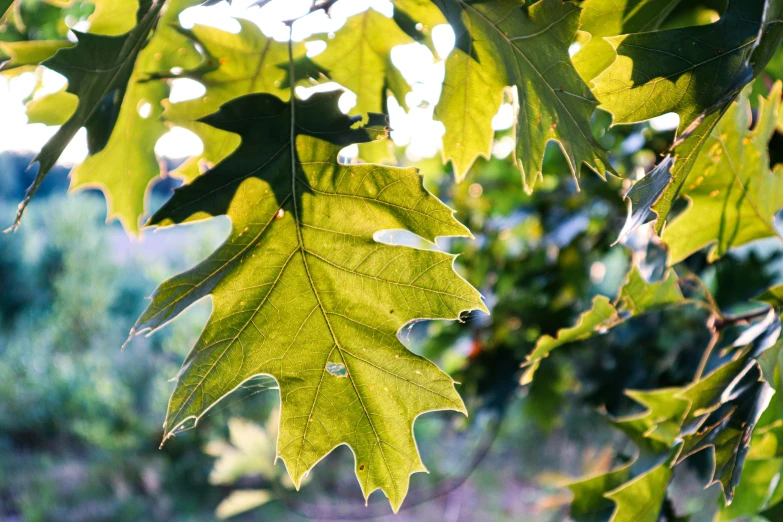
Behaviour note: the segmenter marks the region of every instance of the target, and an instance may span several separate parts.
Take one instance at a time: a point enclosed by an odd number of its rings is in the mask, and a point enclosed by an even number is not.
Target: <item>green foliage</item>
[[[671,263],[676,263],[708,245],[714,245],[708,256],[712,260],[728,252],[730,248],[742,245],[756,239],[778,235],[773,222],[774,215],[783,207],[783,167],[777,165],[770,170],[767,145],[774,131],[778,116],[781,93],[781,82],[776,82],[767,99],[760,102],[758,120],[751,131],[751,110],[747,91],[732,105],[705,141],[681,191],[691,202],[690,207],[671,222],[661,237],[670,249]]]
[[[383,229],[404,228],[432,242],[439,236],[464,236],[470,233],[452,217],[452,211],[423,189],[417,169],[339,165],[337,155],[342,146],[385,137],[385,127],[350,128],[354,120],[339,112],[335,95],[317,95],[302,103],[291,97],[288,105],[272,95],[256,95],[231,102],[204,122],[243,137],[243,145],[223,163],[181,190],[152,217],[150,225],[163,226],[225,214],[232,218],[233,230],[225,245],[192,271],[163,283],[134,329],[138,332],[159,327],[206,294],[213,295],[214,315],[180,373],[165,424],[165,439],[191,418],[194,422],[222,398],[257,373],[270,373],[279,383],[282,400],[278,451],[297,487],[310,468],[337,445],[347,443],[356,455],[356,473],[366,497],[380,487],[397,510],[406,494],[409,474],[424,470],[412,439],[412,422],[423,412],[442,409],[465,411],[451,379],[430,362],[407,351],[394,335],[404,324],[419,317],[459,319],[460,311],[485,308],[478,293],[452,271],[453,256],[444,253],[378,244],[372,234]]]
[[[296,489],[313,466],[342,443],[349,446],[364,497],[381,488],[396,512],[406,496],[411,473],[425,470],[412,429],[417,416],[434,410],[505,410],[515,393],[526,394],[526,413],[549,431],[563,424],[556,413],[572,401],[604,408],[603,420],[632,442],[633,451],[616,451],[598,476],[572,482],[571,516],[577,521],[676,520],[669,486],[702,449],[713,454],[707,484],[720,483],[727,504],[719,509],[718,520],[776,512],[783,490],[779,490],[781,417],[779,350],[781,287],[771,287],[752,304],[748,299],[774,283],[774,258],[747,254],[751,241],[780,237],[774,218],[783,205],[779,150],[783,1],[615,0],[396,0],[392,17],[372,9],[354,14],[333,34],[315,33],[302,42],[279,42],[245,19],[236,34],[205,26],[179,27],[179,15],[199,0],[52,1],[41,5],[0,3],[0,74],[10,78],[46,67],[65,76],[68,88],[26,100],[29,121],[60,126],[36,157],[38,172],[19,208],[15,224],[78,129],[87,128],[89,156],[70,172],[72,189],[101,188],[109,211],[131,235],[140,233],[153,183],[165,173],[154,147],[172,125],[194,131],[205,147],[172,172],[186,182],[144,225],[163,228],[227,215],[232,227],[224,243],[198,265],[162,283],[131,333],[158,330],[205,296],[212,297],[213,313],[177,375],[162,439],[193,426],[224,397],[263,374],[276,380],[280,395],[280,433],[236,419],[229,424],[231,443],[213,443],[209,452],[219,458],[211,482],[229,486],[250,473],[261,473],[275,487],[237,488],[218,509],[218,516],[231,516],[270,501],[282,479],[268,461],[280,456]],[[455,48],[443,58],[444,78],[433,116],[444,126],[442,161],[462,185],[452,185],[440,163],[422,160],[422,171],[405,165],[405,154],[386,142],[389,95],[406,111],[415,91],[392,61],[393,48],[418,42],[437,52],[435,28],[445,23],[455,32]],[[427,327],[424,355],[439,359],[448,373],[404,346],[397,336],[404,326],[425,319],[470,319]],[[346,115],[338,109],[339,92],[306,96],[299,87],[335,82],[357,97]],[[194,100],[170,102],[171,83],[180,77],[200,82],[206,92]],[[673,111],[680,119],[674,134],[641,123]],[[511,130],[495,133],[492,121],[502,108],[514,114]],[[466,253],[460,260],[431,246],[441,236]],[[399,246],[382,240],[392,229],[417,237]],[[622,227],[620,185],[614,175],[623,175],[628,217]],[[360,145],[359,160],[343,161],[343,147]],[[308,14],[328,12],[335,2],[314,2]],[[89,22],[89,32],[68,32],[73,20]],[[79,426],[85,438],[102,438],[98,428]],[[583,166],[599,175],[575,183]],[[460,342],[470,346],[467,355],[453,355]],[[492,317],[462,313],[492,308]],[[450,373],[463,382],[464,402]],[[309,52],[316,41],[327,46],[318,54]],[[508,160],[492,158],[505,146]],[[654,230],[641,228],[656,214]]]
[[[83,33],[78,36],[78,43],[75,47],[63,49],[59,53],[41,63],[69,78],[68,91],[79,97],[78,104],[74,113],[59,129],[36,157],[39,167],[37,177],[20,207],[15,225],[19,223],[22,213],[32,197],[67,145],[82,126],[90,123],[100,103],[115,90],[124,91],[131,77],[135,62],[150,33],[157,22],[163,2],[154,2],[146,12],[139,10],[139,23],[126,35],[115,37],[102,36]]]
[[[554,0],[542,0],[523,10],[516,1],[500,0],[488,2],[475,2],[464,0],[446,0],[439,3],[448,21],[455,29],[457,46],[447,60],[443,92],[436,111],[436,119],[443,121],[446,128],[443,157],[453,162],[456,175],[460,179],[479,155],[487,156],[492,142],[491,120],[500,107],[506,86],[516,87],[515,99],[517,110],[515,158],[522,173],[526,189],[531,190],[540,178],[546,143],[551,139],[558,140],[567,158],[572,172],[577,176],[583,162],[601,176],[613,171],[605,153],[592,134],[590,118],[598,103],[569,60],[568,49],[574,39],[578,24],[579,10],[576,4]]]
[[[737,1],[733,0],[719,21],[706,26],[648,32],[605,38],[617,53],[617,57],[609,67],[594,79],[595,93],[604,108],[613,114],[616,124],[643,121],[668,112],[676,112],[680,117],[680,132],[685,131],[699,118],[747,82],[751,78],[752,68],[749,59],[758,41],[766,9],[766,0]]]

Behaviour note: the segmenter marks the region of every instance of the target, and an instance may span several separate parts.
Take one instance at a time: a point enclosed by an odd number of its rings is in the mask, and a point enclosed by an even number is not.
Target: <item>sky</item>
[[[445,72],[444,61],[454,46],[454,33],[447,24],[433,28],[432,34],[436,55],[419,43],[398,46],[392,50],[392,61],[412,87],[406,101],[409,108],[407,112],[391,97],[388,103],[390,116],[391,136],[397,146],[407,146],[406,153],[411,162],[439,154],[444,126],[433,118],[433,110],[438,101]],[[10,79],[0,74],[0,112],[4,120],[0,130],[0,153],[6,150],[36,154],[58,128],[39,124],[28,124],[23,102],[32,94],[37,97],[61,90],[68,83],[63,76],[42,67],[35,73],[25,73]],[[229,5],[225,0],[214,5],[189,8],[181,13],[180,22],[185,29],[197,24],[213,26],[229,32],[239,32],[238,17],[253,21],[268,36],[284,42],[289,38],[289,29],[283,22],[306,14],[312,4],[311,0],[273,0],[266,2],[255,0],[235,0]],[[336,33],[345,23],[347,18],[370,8],[390,17],[394,14],[391,0],[341,0],[331,7],[329,15],[320,10],[303,17],[292,26],[293,39],[300,41],[315,33]],[[174,127],[155,144],[158,156],[177,159],[200,153],[203,146],[199,138],[186,129]],[[196,81],[184,78],[171,80],[170,104],[203,96],[204,87]],[[87,155],[86,132],[83,128],[63,153],[58,163],[67,166],[81,162]],[[514,122],[514,112],[511,105],[504,104],[492,122],[495,130],[508,129]],[[492,153],[499,157],[506,157],[513,149],[513,138],[507,137],[496,143]],[[297,94],[304,99],[318,90],[340,89],[334,82],[312,88],[298,87]],[[675,128],[677,115],[665,115],[650,123],[657,128]],[[340,107],[346,113],[355,103],[356,96],[348,90],[340,97]],[[323,42],[312,42],[307,45],[308,55],[313,56],[325,49]],[[73,27],[83,31],[88,30],[89,22],[85,20],[72,20]],[[358,149],[354,145],[342,152],[347,159],[356,155]],[[578,52],[578,44],[573,45],[570,53]]]

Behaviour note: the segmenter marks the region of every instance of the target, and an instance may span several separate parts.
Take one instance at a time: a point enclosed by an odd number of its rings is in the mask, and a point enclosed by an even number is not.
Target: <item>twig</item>
[[[702,376],[713,351],[721,336],[721,331],[716,326],[717,316],[712,315],[708,320],[708,326],[711,332],[711,337],[709,342],[703,353],[693,379],[694,383],[699,381]]]
[[[742,314],[724,316],[716,319],[715,322],[715,328],[720,330],[732,325],[740,323],[745,323],[757,318],[759,318],[769,313],[771,309],[770,307],[763,308]]]
[[[745,323],[764,316],[769,313],[772,308],[767,307],[741,314],[721,316],[714,314],[708,318],[707,325],[711,333],[711,338],[701,358],[693,379],[694,383],[698,381],[702,376],[709,360],[721,336],[722,330],[728,327],[736,324]]]

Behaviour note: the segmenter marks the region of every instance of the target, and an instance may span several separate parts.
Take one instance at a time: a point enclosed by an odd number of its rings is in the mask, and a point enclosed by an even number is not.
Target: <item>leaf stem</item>
[[[717,327],[716,322],[719,320],[717,316],[713,315],[708,320],[708,326],[711,331],[711,335],[710,340],[702,355],[695,373],[693,380],[694,383],[698,382],[701,378],[704,372],[708,362],[721,336],[721,330]]]
[[[722,331],[729,326],[741,323],[745,323],[764,316],[772,310],[771,306],[759,309],[741,314],[721,316],[714,314],[708,318],[707,325],[711,332],[711,338],[701,358],[693,379],[694,384],[702,377],[708,362],[721,336]]]
[[[724,316],[715,320],[715,327],[717,330],[721,330],[731,325],[750,321],[754,319],[762,317],[770,312],[771,307],[767,307],[736,315]]]

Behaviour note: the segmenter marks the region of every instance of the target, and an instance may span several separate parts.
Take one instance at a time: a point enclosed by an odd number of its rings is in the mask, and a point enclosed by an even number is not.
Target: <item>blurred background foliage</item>
[[[118,224],[106,226],[103,198],[93,191],[65,197],[66,173],[62,168],[47,181],[22,233],[4,235],[0,243],[0,339],[0,517],[11,520],[209,520],[246,509],[247,520],[360,519],[390,515],[388,505],[375,495],[367,512],[351,472],[351,454],[345,447],[333,453],[298,494],[293,492],[280,464],[274,466],[275,407],[278,400],[273,381],[258,379],[217,407],[198,425],[158,451],[162,416],[177,367],[209,314],[209,302],[201,303],[167,329],[119,348],[156,282],[203,259],[225,234],[229,223],[221,220],[149,234],[140,242],[130,241]],[[639,410],[622,390],[678,385],[690,380],[709,337],[705,311],[694,307],[645,315],[594,339],[566,346],[545,359],[532,385],[519,387],[519,366],[540,336],[572,323],[596,295],[615,295],[633,258],[662,274],[665,256],[654,244],[638,252],[629,247],[610,247],[625,218],[621,181],[582,176],[579,191],[565,169],[563,159],[554,147],[546,162],[544,184],[532,197],[524,195],[516,169],[498,158],[480,164],[457,186],[435,159],[420,163],[427,185],[454,208],[476,237],[440,246],[459,253],[458,271],[485,294],[493,313],[466,316],[463,323],[419,322],[399,334],[410,348],[435,360],[458,380],[472,417],[444,413],[430,414],[416,421],[416,434],[430,474],[412,476],[412,494],[397,520],[451,519],[564,520],[570,496],[563,485],[581,475],[602,472],[617,464],[612,448],[626,448],[626,458],[633,454],[632,444],[606,424],[603,409],[617,415]],[[686,268],[701,276],[725,311],[742,305],[775,282],[780,254],[776,244],[762,243],[708,265],[704,255],[690,257]],[[697,520],[710,520],[717,503],[715,486],[703,492],[709,461],[704,457],[691,464],[689,475],[675,478],[674,499]],[[645,167],[661,135],[644,125],[612,129],[604,138],[618,149],[639,134],[644,142],[636,153],[625,156],[628,168]],[[3,209],[10,215],[29,179],[22,172],[30,158],[4,153],[1,160]],[[152,199],[159,205],[177,183],[167,178],[156,185]]]
[[[225,236],[229,223],[221,219],[146,235],[141,242],[129,240],[118,223],[106,226],[104,198],[89,191],[65,197],[67,170],[60,168],[43,185],[21,231],[0,238],[0,520],[135,520],[195,521],[235,515],[238,520],[393,519],[387,503],[375,494],[366,509],[353,475],[351,452],[343,447],[329,456],[297,494],[279,464],[274,465],[277,397],[273,381],[258,379],[224,401],[199,424],[159,450],[162,416],[179,366],[209,314],[210,303],[202,302],[169,328],[120,348],[156,283],[202,260]],[[522,520],[531,522],[567,520],[571,496],[565,485],[580,476],[602,473],[632,458],[633,443],[606,423],[606,413],[621,415],[640,411],[623,391],[684,385],[691,380],[708,339],[707,312],[695,306],[655,312],[631,320],[601,336],[566,346],[544,361],[532,385],[519,387],[520,365],[542,334],[554,335],[586,310],[595,295],[615,296],[633,262],[655,280],[663,275],[666,254],[644,228],[621,245],[612,247],[627,213],[621,194],[657,161],[673,139],[672,131],[658,131],[646,124],[608,128],[608,115],[596,113],[594,130],[626,181],[583,173],[577,187],[557,146],[547,149],[543,181],[532,196],[524,194],[518,171],[506,157],[479,162],[459,185],[437,157],[416,162],[428,188],[449,204],[476,237],[438,245],[458,254],[457,270],[486,296],[492,315],[467,315],[461,323],[419,321],[399,334],[409,348],[432,359],[458,380],[471,417],[436,412],[416,420],[416,437],[429,473],[412,476],[411,493],[396,520]],[[701,252],[678,266],[679,273],[697,275],[724,311],[744,311],[747,301],[781,280],[781,244],[764,240],[739,249],[711,264]],[[61,38],[67,33],[66,17],[89,17],[92,5],[80,2],[42,3],[23,0],[0,28],[0,42]],[[704,489],[709,480],[710,458],[703,451],[675,473],[670,510],[695,522],[713,520],[719,505],[717,485]],[[0,155],[0,215],[11,216],[32,178],[25,170],[31,158],[7,152]],[[672,24],[708,23],[726,5],[685,2],[672,16]],[[154,185],[153,206],[161,204],[179,183],[166,177]],[[768,72],[756,81],[756,91],[766,93],[783,61],[773,59]],[[782,135],[776,134],[770,147],[772,164],[783,160]],[[412,241],[393,233],[388,241]],[[399,149],[396,160],[405,164],[404,150]]]

